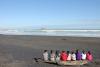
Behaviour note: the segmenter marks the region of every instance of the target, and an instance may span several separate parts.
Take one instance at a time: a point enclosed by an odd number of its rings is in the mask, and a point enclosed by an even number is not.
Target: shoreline
[[[26,36],[39,37],[62,37],[75,38],[100,38],[100,37],[90,36],[64,36],[56,35],[58,36],[52,35],[14,35],[10,34],[12,35],[7,34],[9,35],[5,34],[0,34],[0,36]]]

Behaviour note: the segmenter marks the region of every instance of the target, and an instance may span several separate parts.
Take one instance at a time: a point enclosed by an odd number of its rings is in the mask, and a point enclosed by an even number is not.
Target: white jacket
[[[43,57],[44,61],[48,61],[48,53],[46,51],[44,54],[43,52]]]
[[[76,60],[76,54],[71,54],[71,58],[72,60]]]
[[[83,54],[82,52],[82,60],[85,60],[86,58],[86,54]]]

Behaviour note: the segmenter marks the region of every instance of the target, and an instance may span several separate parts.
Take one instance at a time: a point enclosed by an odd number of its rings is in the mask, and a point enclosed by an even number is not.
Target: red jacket
[[[67,54],[64,52],[62,52],[60,56],[60,60],[63,61],[67,61]]]

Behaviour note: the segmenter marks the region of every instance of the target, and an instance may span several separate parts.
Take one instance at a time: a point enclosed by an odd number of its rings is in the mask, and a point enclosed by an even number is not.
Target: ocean
[[[40,29],[36,30],[38,29],[34,30],[34,29],[23,30],[25,29],[18,30],[20,29],[7,29],[3,30],[5,29],[0,29],[0,34],[7,35],[34,35],[47,36],[70,36],[83,37],[100,37],[100,30],[66,30],[60,29],[62,30],[58,29],[57,30],[51,29],[53,30],[49,29],[48,30],[46,29],[42,29],[44,30]]]

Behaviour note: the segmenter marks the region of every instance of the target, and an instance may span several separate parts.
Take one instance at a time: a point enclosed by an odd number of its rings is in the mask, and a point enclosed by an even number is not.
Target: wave
[[[42,30],[19,30],[13,29],[9,29],[7,30],[0,30],[0,34],[7,35],[38,35],[51,36],[75,36],[88,37],[100,37],[100,30],[44,30],[46,29]]]

